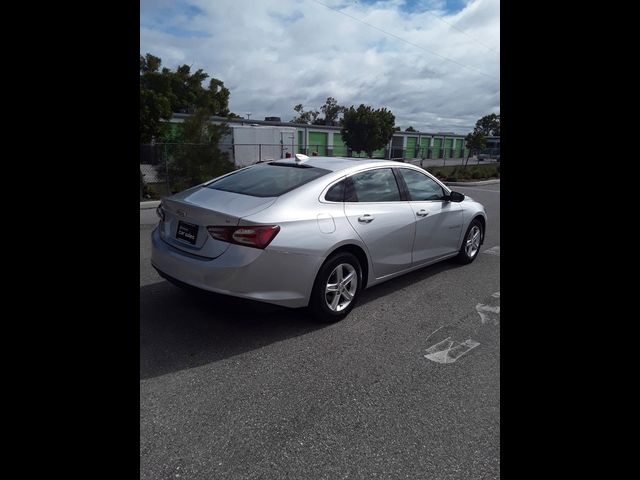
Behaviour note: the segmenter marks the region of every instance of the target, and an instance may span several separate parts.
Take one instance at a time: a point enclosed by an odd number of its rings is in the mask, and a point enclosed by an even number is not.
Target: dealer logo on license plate
[[[176,236],[176,238],[187,242],[193,245],[195,245],[197,238],[198,230],[198,226],[193,224],[187,223],[179,220]]]

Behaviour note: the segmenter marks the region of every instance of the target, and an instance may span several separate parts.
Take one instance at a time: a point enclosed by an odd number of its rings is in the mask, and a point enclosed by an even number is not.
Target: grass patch
[[[495,179],[500,179],[500,164],[485,164],[483,165],[469,165],[466,167],[458,165],[452,166],[431,166],[426,168],[427,171],[441,180],[453,182],[462,181],[469,181]]]
[[[165,183],[154,183],[145,185],[143,189],[143,200],[141,201],[159,200],[167,196],[170,196],[172,193],[167,187]]]

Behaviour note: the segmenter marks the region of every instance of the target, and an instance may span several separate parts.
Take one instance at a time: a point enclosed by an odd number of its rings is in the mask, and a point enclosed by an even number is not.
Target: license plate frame
[[[198,232],[199,228],[197,225],[182,221],[179,221],[176,232],[176,238],[191,245],[195,245],[197,241]]]

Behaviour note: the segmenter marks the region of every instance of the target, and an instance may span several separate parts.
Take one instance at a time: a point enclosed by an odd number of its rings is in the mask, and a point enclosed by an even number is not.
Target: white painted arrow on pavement
[[[446,339],[430,347],[426,350],[427,354],[424,357],[435,362],[448,364],[453,363],[459,358],[481,344],[471,339],[468,339],[461,343],[457,343],[449,339],[452,337],[447,337]]]

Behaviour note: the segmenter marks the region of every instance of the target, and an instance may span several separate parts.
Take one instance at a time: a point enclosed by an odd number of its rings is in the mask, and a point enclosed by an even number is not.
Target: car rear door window
[[[440,185],[432,179],[425,175],[415,170],[404,168],[400,168],[399,170],[406,185],[410,196],[411,201],[441,200],[444,195],[444,191]]]
[[[344,202],[345,184],[344,180],[336,184],[331,187],[327,192],[325,196],[325,201],[338,202]]]
[[[249,168],[241,170],[208,184],[208,188],[259,197],[276,197],[295,189],[330,172],[331,171],[307,165],[297,165],[286,163],[271,162],[259,164]]]
[[[382,202],[401,201],[400,192],[394,174],[390,168],[382,168],[356,174],[351,177],[355,197],[352,201],[365,202]]]

